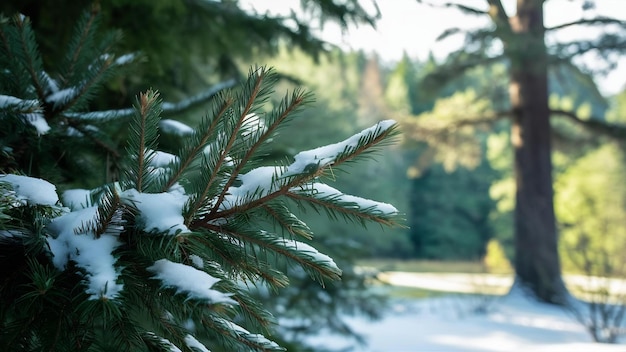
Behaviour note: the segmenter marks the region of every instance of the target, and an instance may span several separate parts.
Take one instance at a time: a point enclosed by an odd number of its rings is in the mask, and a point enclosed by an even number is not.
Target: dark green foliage
[[[380,16],[377,12],[370,13],[356,0],[343,1],[323,0],[292,1],[287,5],[303,8],[302,12],[274,14],[245,8],[236,1],[215,1],[193,0],[174,1],[164,0],[120,0],[110,1],[72,0],[9,0],[0,2],[0,13],[10,14],[21,13],[32,18],[34,32],[41,37],[41,48],[48,65],[55,67],[62,61],[67,52],[57,44],[72,39],[74,20],[87,8],[95,4],[102,15],[101,23],[108,30],[121,30],[124,34],[124,40],[119,47],[120,52],[138,53],[145,60],[130,74],[108,83],[108,95],[99,97],[93,102],[99,108],[115,108],[131,105],[134,92],[144,91],[157,83],[165,95],[187,96],[215,81],[217,76],[245,78],[245,72],[240,72],[236,61],[257,56],[261,53],[274,53],[281,44],[300,48],[310,55],[318,57],[331,47],[315,35],[314,28],[327,22],[334,22],[345,28],[352,23],[370,25]]]
[[[461,167],[452,172],[446,172],[441,165],[434,165],[428,169],[421,175],[413,180],[410,223],[410,237],[415,246],[416,254],[419,258],[430,259],[457,260],[479,260],[484,256],[487,242],[493,236],[490,215],[494,209],[494,204],[489,194],[489,188],[494,179],[495,174],[485,161],[472,171]]]
[[[93,33],[98,30],[96,14],[85,14],[76,29],[75,37],[85,38],[86,43],[76,39],[68,49],[70,53],[58,72],[47,73],[44,69],[28,18],[16,16],[11,20],[3,17],[0,32],[2,51],[0,59],[8,69],[0,72],[2,82],[6,82],[2,89],[2,95],[17,102],[1,105],[0,112],[4,127],[0,133],[0,141],[5,149],[9,147],[12,152],[3,156],[0,163],[3,170],[21,170],[33,176],[46,175],[51,181],[72,182],[93,178],[103,179],[101,175],[94,174],[94,156],[117,160],[119,154],[111,138],[103,134],[101,129],[108,120],[120,117],[113,112],[90,116],[81,115],[88,108],[88,103],[98,92],[105,80],[110,78],[122,62],[109,53],[114,37],[106,36],[96,45],[92,43]],[[24,148],[31,145],[37,148]]]

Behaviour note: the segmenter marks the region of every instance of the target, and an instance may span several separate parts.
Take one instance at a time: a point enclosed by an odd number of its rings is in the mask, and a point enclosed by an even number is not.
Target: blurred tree
[[[515,15],[508,15],[501,0],[486,0],[483,8],[469,6],[461,2],[449,1],[439,3],[431,2],[432,6],[452,7],[470,15],[487,16],[493,24],[486,28],[467,32],[467,45],[462,49],[451,54],[449,61],[431,76],[431,82],[445,82],[476,66],[505,61],[508,68],[510,109],[499,111],[488,116],[470,117],[453,125],[492,121],[507,118],[511,118],[511,140],[514,151],[514,164],[516,188],[514,218],[515,256],[516,285],[529,289],[539,300],[561,304],[567,296],[567,291],[561,277],[561,267],[558,254],[557,237],[553,201],[550,116],[563,116],[592,130],[613,137],[626,138],[626,127],[611,125],[602,119],[594,118],[583,119],[574,111],[549,108],[548,69],[551,65],[563,63],[573,66],[573,59],[586,53],[594,51],[611,63],[614,58],[611,54],[623,52],[626,48],[623,29],[626,23],[612,18],[600,17],[583,19],[549,28],[544,27],[543,16],[544,0],[517,0]],[[620,31],[606,31],[596,39],[555,44],[548,48],[545,42],[546,35],[565,28],[597,25],[613,25]],[[460,28],[451,28],[441,35],[441,39],[463,32]]]

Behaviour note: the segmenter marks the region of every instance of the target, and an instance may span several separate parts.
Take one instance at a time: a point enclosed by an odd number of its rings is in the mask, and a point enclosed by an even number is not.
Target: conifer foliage
[[[340,279],[341,271],[332,259],[311,246],[312,232],[296,213],[308,208],[329,214],[329,218],[394,225],[399,212],[391,205],[348,195],[324,183],[324,177],[388,143],[396,132],[394,121],[383,121],[343,141],[296,154],[294,159],[272,166],[263,161],[273,138],[312,97],[301,89],[287,94],[270,112],[264,109],[278,79],[275,71],[261,66],[251,70],[248,79],[235,89],[221,90],[225,84],[211,89],[211,108],[196,128],[159,119],[163,111],[175,105],[162,102],[156,90],[140,94],[133,109],[88,112],[89,103],[104,80],[131,57],[109,54],[113,38],[95,34],[94,13],[84,16],[71,43],[66,62],[55,76],[46,72],[27,18],[0,19],[0,120],[3,124],[0,184],[0,346],[19,351],[207,351],[211,348],[262,351],[283,350],[266,336],[274,319],[248,292],[249,287],[263,284],[275,289],[289,284],[284,270],[298,266],[323,285],[325,279]],[[71,178],[60,177],[66,164],[48,160],[46,168],[37,168],[52,147],[62,156],[65,139],[79,139],[84,145],[111,152],[99,123],[128,120],[128,139],[124,152],[118,151],[122,173],[100,186],[89,190],[72,188]],[[159,127],[178,130],[186,138],[177,156],[158,150]]]

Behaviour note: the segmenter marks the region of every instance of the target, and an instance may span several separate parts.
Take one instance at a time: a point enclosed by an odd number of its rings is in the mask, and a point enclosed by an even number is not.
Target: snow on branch
[[[255,334],[251,333],[244,328],[232,322],[222,318],[214,318],[214,321],[226,330],[230,331],[235,334],[239,341],[243,340],[252,345],[252,347],[266,351],[284,351],[285,349],[279,346],[279,345],[260,334]]]
[[[135,207],[139,212],[138,217],[138,221],[146,232],[156,232],[172,235],[189,232],[189,229],[184,224],[184,219],[182,215],[182,210],[189,196],[176,193],[141,193],[134,189],[130,189],[121,193],[120,197],[123,203]]]
[[[0,182],[5,182],[11,184],[17,200],[23,205],[47,205],[54,206],[59,200],[56,191],[56,186],[42,179],[25,176],[10,174],[6,174],[4,175],[0,175]]]
[[[310,195],[315,198],[320,199],[332,199],[333,202],[342,203],[347,208],[352,208],[371,212],[383,215],[397,215],[399,212],[393,205],[386,203],[344,194],[335,188],[319,182],[316,182],[311,185],[310,189],[305,189],[303,190],[298,188],[292,189],[293,192]]]
[[[154,341],[160,345],[159,347],[164,347],[168,349],[169,351],[167,352],[182,352],[179,348],[170,341],[153,333],[154,332],[147,332],[145,334],[148,339]]]
[[[0,95],[0,109],[7,109],[12,107],[16,107],[20,109],[35,109],[39,108],[39,101],[35,99],[29,100],[25,100],[17,98],[12,96],[6,95]]]
[[[133,116],[135,110],[129,107],[128,109],[108,110],[103,111],[85,112],[65,112],[64,115],[65,116],[72,119],[87,120],[92,120],[96,121],[103,122],[115,119],[126,118]]]
[[[319,168],[331,165],[343,158],[345,155],[354,153],[357,149],[362,147],[369,141],[375,140],[396,125],[395,120],[384,120],[375,125],[364,130],[356,134],[341,142],[301,152],[294,156],[295,161],[287,167],[287,171],[281,176],[290,176],[315,171]],[[315,170],[310,169],[315,167]]]
[[[193,336],[188,334],[185,338],[184,340],[186,345],[190,348],[202,352],[210,352],[208,349]]]
[[[379,143],[383,143],[394,129],[396,122],[392,120],[385,120],[354,135],[341,142],[301,152],[296,155],[294,162],[287,166],[264,166],[253,169],[244,174],[239,174],[236,178],[237,182],[235,186],[229,186],[221,200],[212,203],[219,205],[209,218],[200,221],[200,226],[211,219],[228,217],[238,212],[257,207],[272,199],[289,193],[291,188],[298,187],[316,177],[327,167],[348,161],[368,151]],[[386,216],[390,214],[380,213]]]
[[[237,305],[238,303],[230,297],[231,295],[212,289],[213,285],[220,281],[220,280],[202,271],[187,265],[170,261],[166,259],[160,259],[151,266],[146,269],[155,274],[153,278],[158,279],[162,282],[164,287],[176,288],[177,293],[186,293],[189,299],[207,300],[210,304],[224,304]]]
[[[0,110],[11,111],[16,113],[37,130],[38,135],[46,134],[50,129],[50,127],[45,119],[43,115],[43,111],[38,100],[25,100],[7,95],[0,95]]]
[[[56,109],[61,108],[67,105],[72,101],[76,99],[81,93],[81,89],[78,87],[69,87],[51,94],[46,97],[46,102],[51,105]]]
[[[341,273],[341,271],[332,258],[325,254],[321,253],[311,246],[303,242],[298,241],[285,238],[281,238],[279,241],[285,248],[297,251],[299,254],[303,254],[310,257],[314,263],[320,263],[325,266],[329,268],[333,271],[337,273]]]
[[[265,166],[256,168],[244,174],[240,174],[238,178],[240,185],[236,186],[230,186],[220,207],[221,210],[230,209],[236,206],[240,206],[261,198],[277,191],[280,185],[276,183],[283,168],[272,166]]]
[[[118,239],[119,229],[117,225],[97,238],[93,231],[84,229],[98,218],[98,207],[94,206],[63,214],[63,215],[52,220],[48,227],[55,237],[47,237],[46,240],[53,256],[53,264],[61,271],[65,270],[69,260],[75,262],[78,267],[84,270],[87,284],[86,293],[90,294],[90,299],[113,298],[117,297],[123,288],[123,284],[116,283],[121,271],[113,265],[117,260],[112,254],[114,250],[122,244]],[[81,228],[85,232],[80,232]]]
[[[161,130],[166,133],[177,135],[182,137],[190,135],[194,133],[194,129],[187,125],[181,122],[174,120],[168,119],[164,119],[160,121],[159,126]]]

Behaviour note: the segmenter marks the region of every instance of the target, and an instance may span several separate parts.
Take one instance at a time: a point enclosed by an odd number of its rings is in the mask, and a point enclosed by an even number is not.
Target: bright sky
[[[404,51],[412,58],[425,59],[431,51],[440,59],[450,51],[461,47],[463,43],[461,36],[449,38],[442,42],[437,42],[436,38],[447,28],[456,27],[467,29],[481,27],[489,21],[478,16],[465,15],[454,9],[442,9],[420,4],[415,0],[378,0],[377,3],[382,15],[375,29],[368,26],[352,27],[345,34],[335,25],[327,24],[321,33],[322,38],[343,48],[376,52],[383,61],[395,61],[402,57]],[[583,0],[551,0],[546,3],[544,10],[546,27],[577,20],[584,17],[609,16],[626,20],[626,0],[596,0],[596,8],[585,13],[582,9]],[[614,94],[623,88],[626,82],[626,56],[614,71],[606,77],[596,77],[596,81],[599,85],[602,92],[606,94]],[[286,12],[293,6],[297,6],[299,2],[292,0],[242,0],[260,10],[269,10],[273,12]],[[562,30],[559,40],[570,40],[597,36],[601,31],[591,31],[588,26]],[[456,0],[467,5],[480,8],[485,6],[486,0]],[[514,14],[515,0],[503,0],[509,14]],[[372,8],[372,0],[362,0],[363,5]],[[444,3],[444,0],[430,0],[431,3]],[[592,59],[586,63],[593,65]]]

